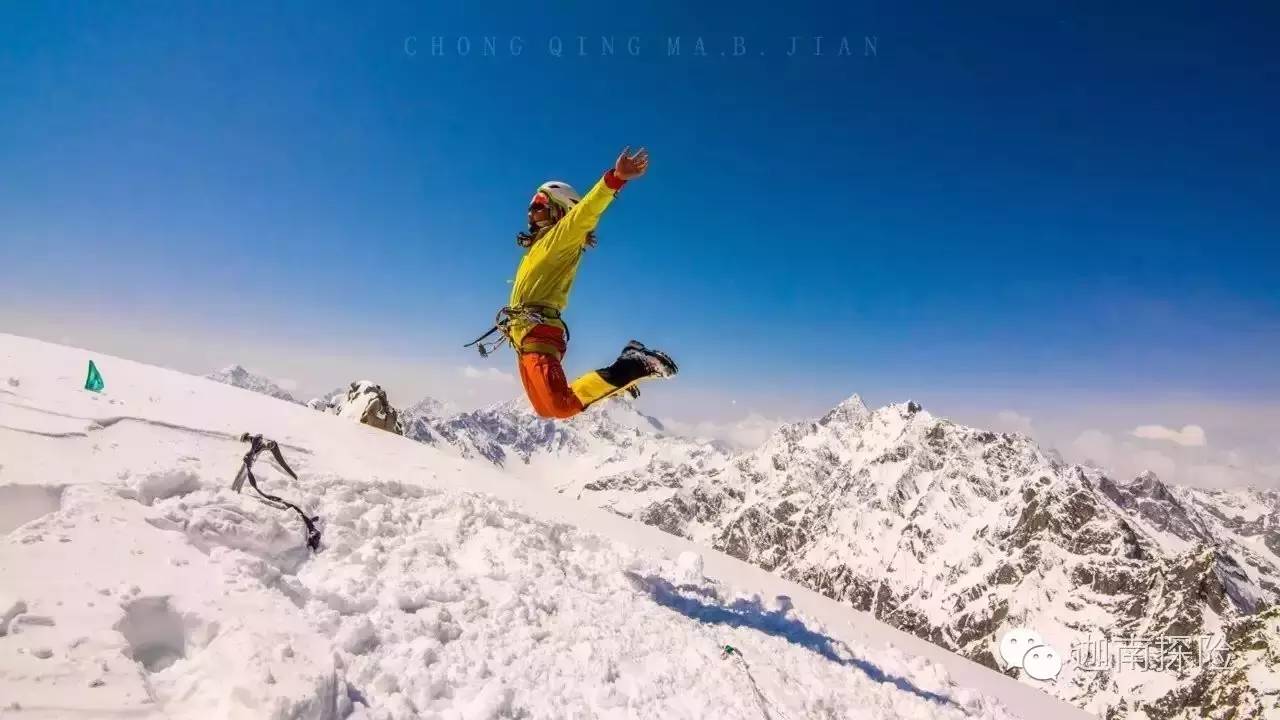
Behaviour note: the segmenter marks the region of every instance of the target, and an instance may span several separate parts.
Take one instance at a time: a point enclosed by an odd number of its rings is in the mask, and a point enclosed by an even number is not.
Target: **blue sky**
[[[832,4],[803,7],[717,3],[681,8],[414,2],[357,11],[328,3],[221,3],[6,3],[0,13],[0,300],[12,329],[51,336],[72,322],[108,338],[151,338],[142,358],[201,370],[244,356],[277,358],[288,347],[328,356],[326,368],[342,366],[341,338],[359,338],[366,355],[434,368],[480,363],[457,347],[482,331],[505,298],[528,195],[542,179],[561,178],[586,189],[627,143],[651,148],[651,174],[627,188],[607,214],[572,295],[570,373],[605,363],[632,336],[669,350],[682,364],[679,380],[651,391],[658,407],[688,415],[730,405],[775,414],[812,412],[856,390],[878,402],[929,396],[967,404],[1053,406],[1064,398],[1088,397],[1092,403],[1275,402],[1280,391],[1280,190],[1278,14],[1263,3],[1216,12],[1204,5],[1118,10],[1103,3]],[[494,37],[497,56],[483,56],[484,38]],[[614,38],[615,55],[601,53],[601,37]],[[667,40],[679,36],[682,54],[669,56]],[[509,372],[508,356],[487,363]]]

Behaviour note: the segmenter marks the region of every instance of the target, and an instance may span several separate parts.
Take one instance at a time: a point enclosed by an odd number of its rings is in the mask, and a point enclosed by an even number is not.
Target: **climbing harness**
[[[263,450],[269,451],[273,459],[280,469],[294,479],[299,479],[285,460],[277,442],[264,438],[261,434],[253,435],[245,433],[240,436],[240,441],[250,443],[250,448],[243,458],[243,463],[232,485],[232,491],[240,492],[246,479],[265,504],[278,509],[292,509],[300,516],[306,528],[306,544],[314,552],[318,551],[321,538],[321,533],[316,524],[319,520],[319,516],[309,516],[298,506],[273,495],[262,492],[252,471],[252,465]]]
[[[560,320],[565,330],[565,342],[569,342],[570,336],[568,327],[561,318],[559,310],[548,306],[527,304],[518,306],[505,306],[495,315],[495,325],[479,337],[462,347],[477,347],[480,356],[485,358],[506,344],[515,345],[511,337],[509,328],[512,321],[517,319],[524,320],[533,326],[547,324],[547,320]],[[498,338],[492,341],[486,342],[494,334],[501,334]]]

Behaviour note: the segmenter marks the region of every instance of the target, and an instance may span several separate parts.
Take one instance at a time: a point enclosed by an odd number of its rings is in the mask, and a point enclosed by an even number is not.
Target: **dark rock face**
[[[352,382],[349,387],[309,401],[306,406],[319,411],[349,418],[373,427],[398,434],[415,433],[416,439],[429,443],[435,441],[428,426],[406,425],[399,410],[392,406],[386,392],[381,386],[366,380]]]
[[[1187,680],[1160,697],[1136,703],[1136,707],[1155,720],[1196,717],[1211,718],[1215,720],[1258,719],[1280,717],[1280,683],[1275,682],[1274,670],[1280,666],[1280,607],[1273,607],[1265,611],[1233,620],[1226,627],[1221,646],[1209,660],[1209,667],[1193,670]]]

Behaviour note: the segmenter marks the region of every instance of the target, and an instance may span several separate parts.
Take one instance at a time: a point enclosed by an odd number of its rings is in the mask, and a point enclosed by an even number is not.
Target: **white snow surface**
[[[1027,686],[747,564],[515,478],[483,460],[467,460],[396,435],[203,379],[81,350],[0,334],[0,373],[18,380],[0,387],[0,718],[357,718],[361,719],[458,718],[1083,718],[1089,715]],[[306,550],[298,517],[228,488],[244,452],[243,431],[275,438],[301,480],[255,464],[262,487],[321,516],[325,542],[317,555]],[[102,395],[82,390],[83,368],[92,357],[107,381]]]

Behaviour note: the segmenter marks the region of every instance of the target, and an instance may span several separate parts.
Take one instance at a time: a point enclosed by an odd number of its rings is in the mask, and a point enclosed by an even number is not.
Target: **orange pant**
[[[571,417],[583,411],[584,405],[570,387],[559,359],[552,355],[539,352],[524,352],[519,354],[519,366],[522,383],[533,408],[538,415],[551,418],[564,419]]]
[[[566,419],[580,413],[587,407],[618,392],[622,387],[614,384],[619,379],[613,376],[605,377],[609,369],[589,371],[571,383],[567,382],[560,360],[567,348],[564,328],[548,325],[536,325],[519,337],[519,366],[522,383],[533,408],[538,415],[545,418]]]

